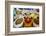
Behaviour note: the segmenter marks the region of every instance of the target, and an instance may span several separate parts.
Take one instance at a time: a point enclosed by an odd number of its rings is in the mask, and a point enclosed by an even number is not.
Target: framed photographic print
[[[45,4],[43,3],[37,3],[29,2],[25,2],[13,1],[7,1],[5,2],[6,6],[5,5],[6,9],[4,10],[6,10],[5,14],[6,18],[5,16],[6,22],[5,20],[6,25],[5,23],[6,29],[5,27],[6,31],[5,29],[6,35],[12,35],[25,34],[31,34],[44,33],[45,31]]]

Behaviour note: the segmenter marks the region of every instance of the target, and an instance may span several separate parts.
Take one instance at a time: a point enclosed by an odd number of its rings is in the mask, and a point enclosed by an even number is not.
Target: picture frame
[[[8,36],[8,35],[21,35],[21,34],[38,34],[38,33],[44,33],[45,32],[45,3],[34,3],[35,2],[5,1],[5,35]],[[16,28],[13,29],[13,27],[12,27],[13,24],[12,23],[15,23],[13,22],[14,19],[13,19],[13,13],[10,12],[13,12],[13,8],[15,8],[16,9],[17,6],[17,10],[18,8],[22,8],[23,10],[24,8],[27,9],[27,8],[30,9],[30,8],[33,8],[34,9],[34,8],[37,9],[38,7],[39,11],[41,12],[39,13],[40,19],[39,20],[41,24],[40,24],[41,26],[39,28],[34,28],[32,29],[32,28],[30,29],[30,28],[27,28],[25,29],[25,28],[21,28],[20,29],[17,27],[17,29]],[[10,19],[12,23],[10,23]],[[24,5],[24,6],[21,6],[21,5]],[[39,9],[39,7],[41,8]],[[27,5],[25,6],[25,5]],[[41,22],[41,21],[43,21]],[[41,29],[39,30],[39,29]],[[18,30],[20,30],[18,31]],[[32,31],[32,30],[34,30]],[[25,7],[26,7],[26,8]],[[33,11],[34,12],[34,11]],[[21,16],[22,17],[22,16]],[[11,26],[10,25],[11,25]],[[24,27],[25,27],[25,26]],[[11,28],[12,27],[12,28]],[[12,29],[13,29],[13,30]]]

